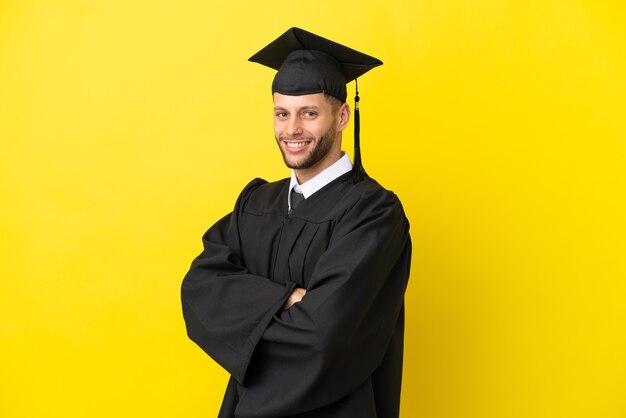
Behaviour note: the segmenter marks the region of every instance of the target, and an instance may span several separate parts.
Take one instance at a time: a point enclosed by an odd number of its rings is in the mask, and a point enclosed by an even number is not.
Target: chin
[[[286,166],[291,169],[302,169],[309,168],[310,164],[308,160],[308,156],[304,156],[300,158],[293,158],[289,156],[284,152],[283,153],[283,159]]]
[[[284,161],[286,166],[291,169],[293,169],[297,170],[309,168],[309,167],[304,165],[302,161],[297,161],[289,160],[285,159]]]

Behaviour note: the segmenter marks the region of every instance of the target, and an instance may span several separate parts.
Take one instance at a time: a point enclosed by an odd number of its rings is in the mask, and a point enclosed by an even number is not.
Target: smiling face
[[[334,163],[341,157],[341,133],[348,123],[350,112],[348,105],[340,102],[333,103],[334,98],[327,97],[322,93],[298,96],[291,96],[274,93],[274,127],[276,139],[286,165],[294,169],[299,182],[303,183]]]

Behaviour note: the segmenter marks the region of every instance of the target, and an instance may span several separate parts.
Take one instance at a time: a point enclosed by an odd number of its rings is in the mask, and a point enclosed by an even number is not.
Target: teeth
[[[305,146],[308,142],[289,142],[287,143],[288,147],[293,148],[300,148]]]

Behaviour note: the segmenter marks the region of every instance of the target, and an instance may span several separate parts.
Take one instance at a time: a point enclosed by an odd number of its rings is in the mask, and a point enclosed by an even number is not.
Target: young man
[[[182,284],[183,311],[189,337],[231,374],[219,418],[273,417],[310,418],[391,418],[399,416],[404,324],[404,294],[409,274],[411,251],[408,222],[397,197],[366,175],[361,165],[358,147],[358,112],[355,121],[355,165],[341,149],[342,134],[352,114],[346,102],[346,83],[382,63],[376,59],[294,27],[249,59],[278,69],[273,85],[275,137],[287,167],[292,168],[292,178],[270,183],[257,178],[247,185],[239,196],[233,212],[211,227],[203,236],[204,252],[195,259]]]

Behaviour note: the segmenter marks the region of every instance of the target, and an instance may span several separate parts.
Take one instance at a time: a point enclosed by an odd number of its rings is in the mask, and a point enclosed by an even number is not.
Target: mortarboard
[[[276,92],[287,95],[302,95],[320,93],[325,93],[337,98],[343,103],[347,99],[346,83],[356,79],[371,69],[382,64],[380,60],[299,28],[293,27],[248,59],[277,70],[272,86],[272,93]],[[361,163],[360,148],[360,124],[358,84],[356,90],[354,117],[354,159],[353,178],[357,180],[361,179],[365,173]]]

